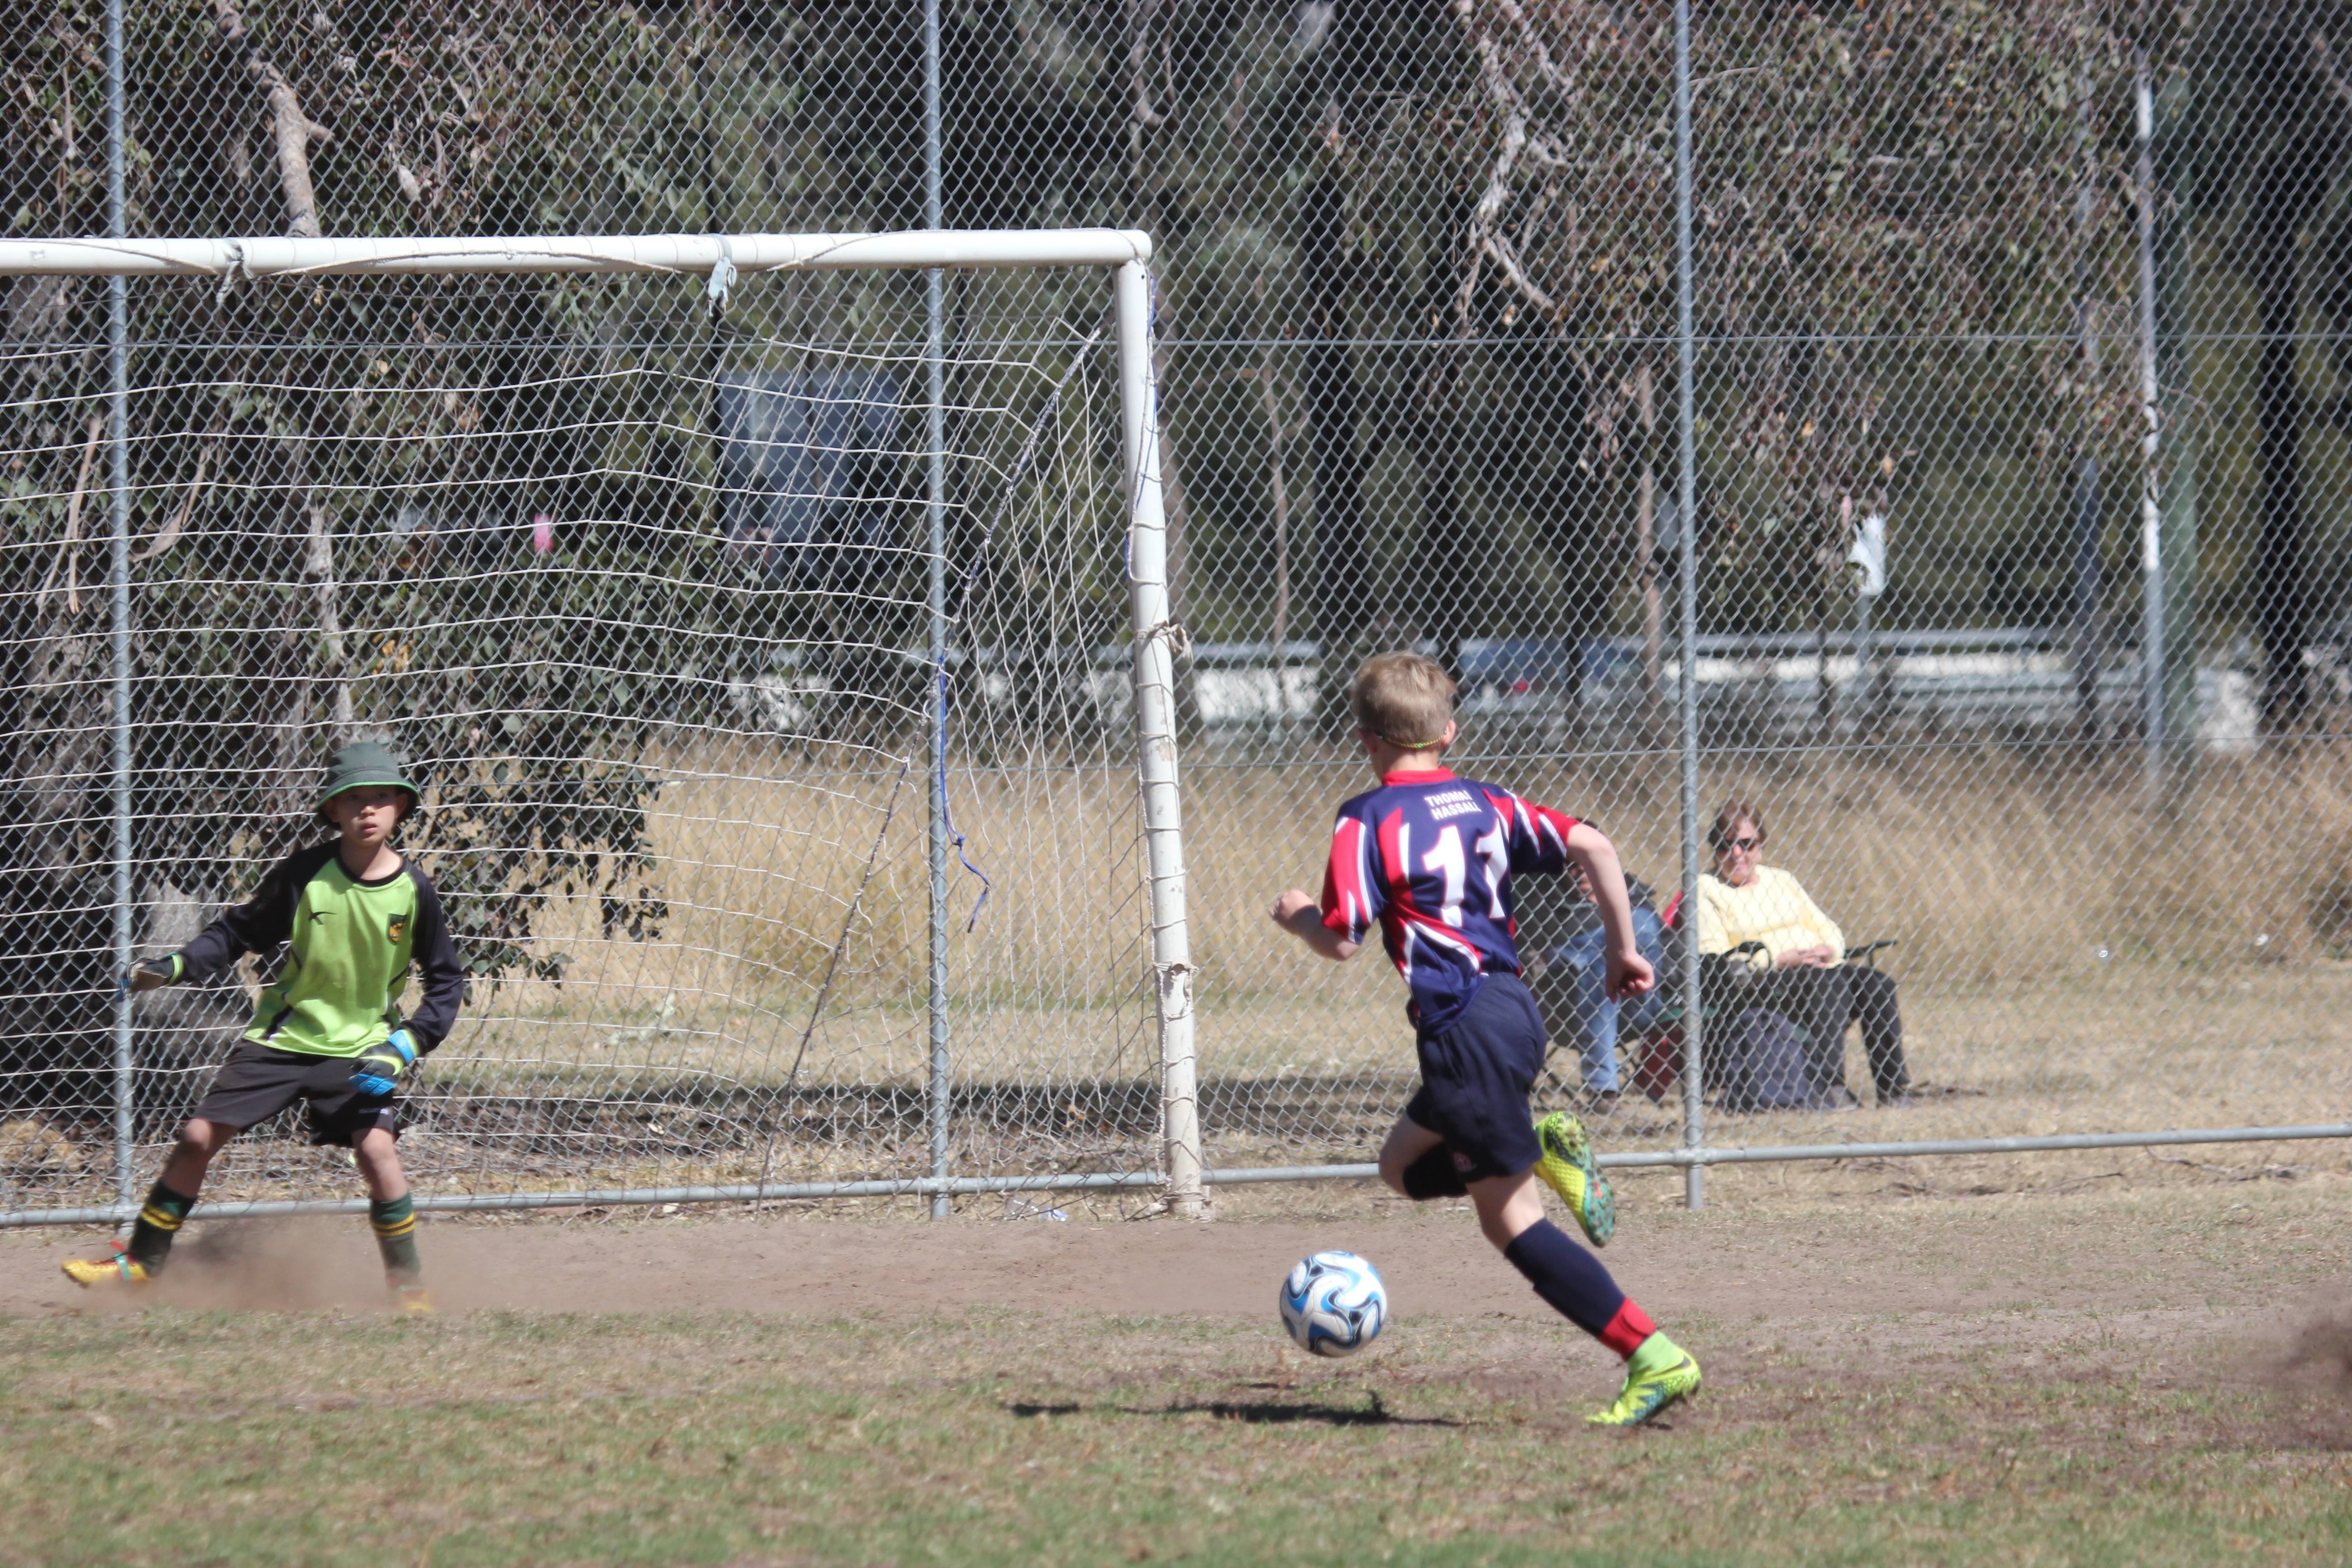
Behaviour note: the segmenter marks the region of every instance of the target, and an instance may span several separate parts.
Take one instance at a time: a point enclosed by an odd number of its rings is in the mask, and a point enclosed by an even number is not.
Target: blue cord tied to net
[[[1108,317],[1081,343],[1031,426],[963,576],[950,626],[961,627],[997,531],[1034,458],[1042,435],[1053,419],[1070,381],[1101,339],[1108,322]],[[934,668],[935,697],[941,717],[935,743],[934,774],[943,825],[963,868],[982,883],[982,891],[968,918],[966,931],[971,932],[993,889],[990,878],[968,857],[966,837],[954,825],[948,784],[947,717],[950,710],[947,649],[944,639]]]
[[[936,699],[944,716],[936,739],[936,775],[943,825],[963,869],[979,879],[982,889],[968,917],[966,931],[971,933],[992,889],[992,884],[984,871],[974,864],[966,852],[967,838],[954,824],[947,783],[948,775],[945,714],[949,704],[949,680],[943,655],[936,672]]]

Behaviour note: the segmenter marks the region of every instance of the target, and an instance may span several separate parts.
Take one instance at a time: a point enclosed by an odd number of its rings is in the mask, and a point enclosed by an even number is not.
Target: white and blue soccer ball
[[[1372,1343],[1385,1324],[1389,1308],[1384,1286],[1373,1266],[1358,1256],[1341,1251],[1318,1252],[1300,1261],[1289,1273],[1280,1289],[1279,1305],[1282,1320],[1292,1339],[1307,1352],[1328,1357],[1349,1356]]]

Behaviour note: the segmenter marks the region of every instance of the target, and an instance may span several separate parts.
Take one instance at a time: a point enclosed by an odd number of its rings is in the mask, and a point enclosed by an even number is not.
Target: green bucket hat
[[[411,800],[409,817],[421,811],[421,796],[415,786],[403,776],[401,765],[390,748],[378,742],[355,742],[338,749],[329,759],[326,780],[313,807],[324,821],[324,807],[333,797],[351,789],[370,786],[392,786],[406,791]]]

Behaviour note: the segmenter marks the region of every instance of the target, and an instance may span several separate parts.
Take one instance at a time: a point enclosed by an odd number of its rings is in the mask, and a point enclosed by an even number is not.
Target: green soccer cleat
[[[1577,1117],[1556,1111],[1535,1123],[1540,1152],[1536,1172],[1564,1201],[1594,1247],[1605,1246],[1613,1235],[1615,1225],[1613,1192],[1595,1163],[1590,1138]]]
[[[1586,1417],[1589,1424],[1604,1426],[1629,1427],[1645,1424],[1671,1405],[1694,1395],[1701,1384],[1701,1371],[1694,1360],[1661,1332],[1654,1332],[1640,1345],[1627,1363],[1625,1380],[1617,1399],[1606,1409]]]

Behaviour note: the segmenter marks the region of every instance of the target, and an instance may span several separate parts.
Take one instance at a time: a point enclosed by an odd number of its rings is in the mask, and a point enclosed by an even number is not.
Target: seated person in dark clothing
[[[1616,1045],[1621,1026],[1644,1030],[1656,1022],[1664,1005],[1664,987],[1655,987],[1622,1004],[1607,997],[1603,959],[1606,944],[1601,919],[1580,874],[1528,880],[1514,910],[1522,952],[1539,956],[1542,963],[1531,984],[1543,1017],[1558,1041],[1574,1040],[1579,1051],[1582,1082],[1591,1110],[1604,1116],[1617,1109],[1622,1095]],[[1638,950],[1656,972],[1664,969],[1663,930],[1652,889],[1630,876],[1625,877]]]
[[[1698,878],[1697,943],[1702,953],[1724,953],[1747,942],[1762,943],[1755,966],[1769,970],[1754,1005],[1780,1014],[1802,1031],[1820,1106],[1851,1110],[1858,1103],[1844,1083],[1843,1042],[1848,1024],[1859,1021],[1880,1107],[1906,1102],[1909,1088],[1895,979],[1878,970],[1844,963],[1844,935],[1789,873],[1763,866],[1760,856],[1768,835],[1759,810],[1736,798],[1720,808],[1709,834],[1713,871]]]

